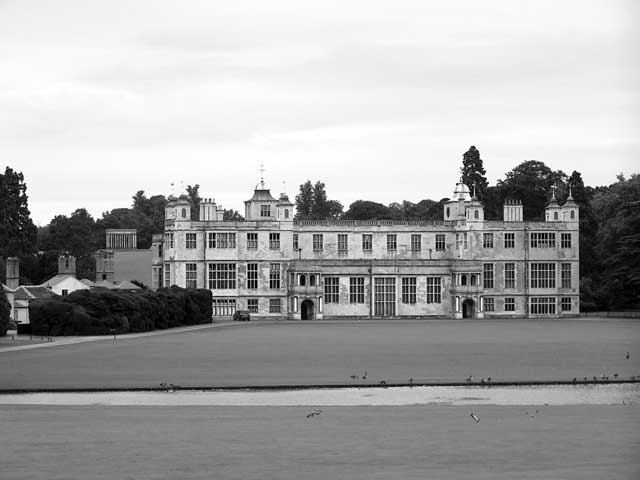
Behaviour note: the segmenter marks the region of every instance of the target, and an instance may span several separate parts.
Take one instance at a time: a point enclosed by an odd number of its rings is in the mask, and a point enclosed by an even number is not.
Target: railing
[[[466,226],[466,220],[447,221],[431,220],[340,220],[328,219],[326,220],[294,220],[294,224],[300,226],[350,226],[354,227],[361,226]]]

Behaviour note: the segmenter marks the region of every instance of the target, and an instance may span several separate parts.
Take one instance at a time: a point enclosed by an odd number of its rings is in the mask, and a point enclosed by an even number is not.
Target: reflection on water
[[[321,389],[266,391],[205,391],[147,392],[52,393],[16,394],[0,395],[0,404],[83,405],[199,406],[391,406],[441,404],[450,405],[587,405],[640,404],[640,384],[620,384],[616,385],[575,385],[500,387],[416,387]]]

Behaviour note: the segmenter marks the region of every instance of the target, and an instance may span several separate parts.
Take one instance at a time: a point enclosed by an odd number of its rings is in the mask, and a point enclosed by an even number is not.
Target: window
[[[236,233],[208,233],[208,248],[236,248]]]
[[[236,309],[236,299],[213,299],[212,302],[213,312],[213,316],[231,316],[235,313]]]
[[[186,248],[189,249],[195,249],[196,247],[196,233],[186,233]]]
[[[271,215],[271,210],[270,205],[261,205],[260,214],[261,217],[270,217]]]
[[[444,251],[445,249],[445,235],[443,234],[436,234],[435,239],[435,247],[436,251]]]
[[[339,277],[325,277],[324,282],[324,297],[325,303],[339,303]]]
[[[571,274],[571,269],[572,265],[569,263],[562,263],[561,266],[561,288],[571,288],[571,279],[572,281]]]
[[[411,237],[411,249],[414,253],[415,252],[421,251],[422,248],[421,243],[421,235],[419,234],[412,234]]]
[[[181,213],[182,218],[186,218],[187,217],[186,208],[182,208]]]
[[[164,267],[164,286],[168,288],[169,287],[171,286],[171,271],[170,264],[165,264]]]
[[[270,285],[270,289],[280,289],[280,263],[270,263],[269,275]]]
[[[247,233],[247,249],[250,250],[256,250],[258,247],[258,233],[256,232],[251,232]]]
[[[281,313],[281,299],[279,298],[273,298],[269,300],[269,313]]]
[[[515,248],[515,233],[511,232],[509,232],[504,234],[504,248]]]
[[[280,248],[280,233],[269,233],[269,248],[272,250],[279,250]]]
[[[251,313],[258,313],[259,309],[258,299],[256,298],[249,298],[251,299],[247,299],[247,310]]]
[[[193,289],[197,288],[197,265],[194,263],[187,263],[186,266],[185,278],[185,282],[186,288],[191,288]]]
[[[392,277],[374,278],[374,315],[379,316],[395,316],[396,312],[395,306],[396,298],[396,285],[395,278]]]
[[[531,248],[555,248],[555,233],[551,232],[531,232],[531,240],[530,242]]]
[[[365,303],[365,277],[350,277],[350,304],[358,303],[362,304]]]
[[[566,311],[571,311],[572,309],[572,302],[570,297],[562,297],[561,300],[561,311],[565,312]]]
[[[496,309],[495,308],[494,298],[490,297],[484,297],[483,302],[484,311],[488,312],[492,312]]]
[[[441,303],[441,277],[427,277],[427,303]]]
[[[299,239],[298,234],[293,234],[293,250],[296,251],[299,249]]]
[[[62,289],[61,294],[63,296],[69,295],[68,294],[68,289]]]
[[[289,209],[287,209],[289,208],[285,209],[284,214],[284,216],[287,220],[289,217]]]
[[[309,274],[309,286],[315,286],[316,284],[316,275],[314,274]]]
[[[341,253],[347,253],[348,249],[348,235],[346,234],[338,234],[338,252]]]
[[[387,250],[390,251],[396,251],[397,247],[397,235],[395,234],[388,234],[387,237]]]
[[[323,235],[321,234],[313,234],[312,241],[313,252],[314,251],[322,251],[323,249]]]
[[[530,302],[530,314],[556,314],[556,301],[554,297],[531,297]]]
[[[504,273],[505,289],[511,289],[515,288],[515,263],[504,263]]]
[[[416,304],[417,277],[403,277],[402,280],[401,291],[402,303],[409,304]]]
[[[483,287],[486,289],[494,289],[494,263],[484,263],[483,266],[484,278],[484,282]]]
[[[486,248],[493,248],[494,246],[494,242],[493,233],[484,233],[483,236],[483,247]]]
[[[365,252],[371,252],[372,250],[372,243],[373,243],[372,239],[373,235],[371,234],[363,234],[362,237],[362,250]]]
[[[258,289],[258,263],[248,263],[247,266],[247,289]]]
[[[212,263],[208,265],[209,271],[209,278],[208,276],[209,289],[236,289],[236,263]]]
[[[456,243],[457,249],[466,249],[468,248],[468,244],[467,233],[463,233],[461,234],[456,233]]]
[[[515,298],[513,297],[506,297],[504,301],[504,310],[507,311],[515,311]]]
[[[570,212],[570,219],[573,220],[575,219],[575,212],[576,211],[572,210]]]
[[[561,248],[571,248],[572,244],[571,233],[561,233]]]
[[[555,263],[531,263],[531,288],[555,288]]]
[[[299,277],[299,285],[302,286],[306,286],[306,276],[305,274],[301,274]]]
[[[166,233],[165,236],[165,242],[166,248],[174,248],[174,234],[172,233]]]

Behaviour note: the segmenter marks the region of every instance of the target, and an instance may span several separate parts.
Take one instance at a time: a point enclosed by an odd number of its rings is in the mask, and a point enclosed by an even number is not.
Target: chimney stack
[[[6,260],[6,285],[9,289],[14,290],[18,288],[19,284],[19,264],[20,260],[16,257],[8,257]]]
[[[76,273],[76,257],[72,256],[67,253],[62,253],[58,258],[58,274],[67,274],[71,275],[75,277]]]

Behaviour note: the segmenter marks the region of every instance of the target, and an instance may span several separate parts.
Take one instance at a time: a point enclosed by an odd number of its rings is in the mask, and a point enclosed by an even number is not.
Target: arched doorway
[[[307,299],[302,302],[301,307],[301,319],[304,320],[313,320],[314,316],[314,304],[311,300]]]
[[[463,318],[474,318],[475,316],[475,305],[474,301],[470,299],[466,299],[462,304]]]

